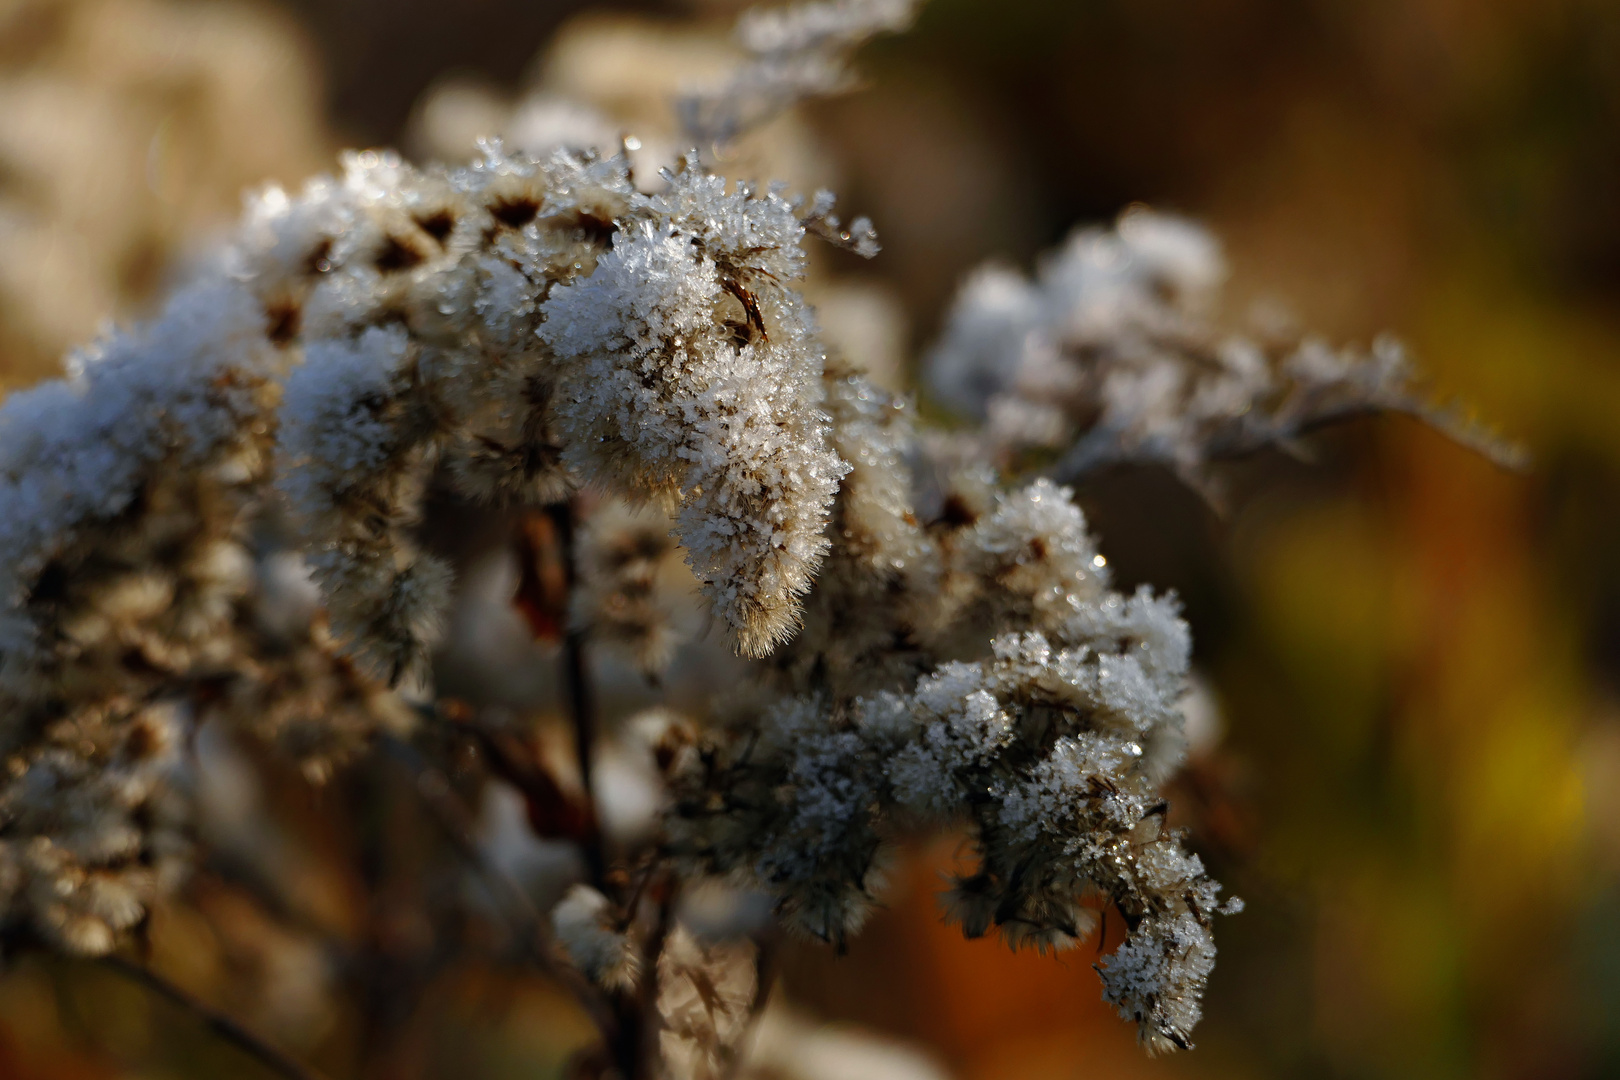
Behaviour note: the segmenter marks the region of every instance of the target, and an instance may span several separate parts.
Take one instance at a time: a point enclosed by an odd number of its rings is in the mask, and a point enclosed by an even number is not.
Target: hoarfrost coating
[[[105,783],[124,758],[154,752],[148,701],[168,702],[186,724],[206,709],[240,709],[250,726],[344,753],[309,730],[310,720],[399,730],[401,713],[384,684],[421,669],[453,585],[447,564],[420,549],[413,532],[431,476],[447,473],[467,497],[509,502],[552,499],[591,479],[632,499],[680,503],[677,529],[740,649],[758,654],[788,633],[826,542],[821,533],[844,464],[827,447],[812,316],[786,285],[799,271],[803,230],[790,203],[684,169],[657,198],[632,190],[623,159],[560,152],[540,161],[491,150],[466,169],[418,171],[385,153],[349,154],[342,177],[313,180],[298,197],[271,188],[252,201],[237,239],[214,274],[182,290],[153,322],[116,334],[76,358],[69,378],[12,395],[0,409],[0,681],[12,775],[0,796],[6,911],[78,951],[106,951],[173,875],[153,871],[184,848],[158,780]],[[363,664],[355,669],[320,627],[283,660],[268,664],[247,532],[270,484],[286,503],[338,645]],[[599,445],[589,416],[597,365],[661,370],[659,392],[625,399],[617,445]],[[656,236],[686,247],[671,273],[622,298],[614,270]],[[546,300],[573,332],[539,336]],[[205,707],[189,700],[199,680],[230,686]],[[609,265],[590,290],[567,290],[602,259]],[[642,319],[631,335],[608,339],[619,315]],[[63,832],[68,818],[85,819],[92,831]]]
[[[1221,495],[1212,464],[1271,446],[1291,450],[1303,434],[1334,420],[1371,412],[1408,413],[1512,468],[1523,465],[1523,452],[1492,437],[1454,408],[1435,403],[1420,390],[1415,369],[1397,341],[1383,336],[1367,350],[1334,347],[1275,325],[1238,332],[1224,327],[1218,301],[1227,270],[1218,243],[1205,229],[1188,220],[1138,207],[1124,212],[1113,229],[1083,228],[1041,262],[1034,280],[1004,265],[987,264],[965,280],[927,363],[927,380],[941,402],[981,421],[984,452],[998,458],[1036,447],[1058,454],[1054,474],[1071,481],[1112,464],[1162,464],[1214,499]]]
[[[840,221],[832,194],[726,182],[691,157],[633,176],[629,154],[556,146],[562,135],[600,143],[613,118],[555,100],[527,117],[546,153],[510,153],[491,141],[467,167],[417,169],[384,151],[346,154],[341,175],[255,195],[230,246],[154,318],[70,358],[68,375],[0,403],[0,940],[96,957],[118,949],[209,854],[206,800],[237,736],[266,742],[315,785],[378,745],[407,766],[476,871],[517,912],[510,941],[567,985],[601,1029],[603,1074],[729,1076],[770,982],[771,921],[842,946],[879,898],[890,847],[916,830],[961,829],[970,853],[939,902],[964,933],[1043,951],[1074,947],[1117,912],[1126,939],[1099,963],[1104,995],[1153,1051],[1189,1047],[1213,964],[1215,917],[1239,910],[1168,824],[1162,788],[1182,764],[1191,637],[1174,594],[1117,590],[1067,481],[1119,461],[1166,466],[1213,495],[1213,461],[1293,441],[1318,424],[1373,409],[1412,413],[1502,458],[1510,454],[1416,392],[1411,364],[1390,340],[1360,353],[1295,335],[1229,332],[1219,318],[1220,248],[1197,224],[1137,208],[1110,229],[1082,229],[1033,276],[991,265],[969,278],[924,371],[935,396],[979,426],[940,432],[824,339],[797,285],[809,272],[808,237],[872,258],[880,249],[870,220]],[[915,0],[831,0],[745,15],[736,29],[743,65],[676,104],[691,140],[721,146],[806,97],[849,89],[856,46],[913,21]],[[573,723],[579,790],[553,772],[533,729],[447,690],[468,623],[525,626],[562,654],[556,677]],[[587,880],[529,892],[482,855],[455,812],[468,749],[487,783],[515,786],[524,840],[577,849]],[[587,650],[620,650],[659,701],[613,735],[596,728]],[[515,542],[517,612],[456,581],[492,565],[486,532]],[[701,893],[729,897],[705,918],[692,914]],[[697,675],[682,696],[658,683]]]
[[[1178,765],[1185,749],[1177,703],[1183,694],[1191,640],[1173,597],[1113,593],[1070,492],[1045,481],[996,495],[981,517],[962,509],[922,529],[893,527],[917,516],[908,508],[854,499],[865,479],[858,464],[846,484],[839,516],[845,537],[860,537],[861,559],[836,552],[817,584],[843,602],[809,607],[805,630],[777,659],[786,696],[769,706],[760,725],[697,737],[670,754],[675,803],[668,821],[672,848],[694,871],[723,875],[776,896],[787,925],[838,944],[861,925],[880,886],[883,848],[908,828],[966,825],[978,860],[942,899],[948,916],[974,938],[996,929],[1013,948],[1066,949],[1096,930],[1098,904],[1117,908],[1133,928],[1120,963],[1141,967],[1173,923],[1198,949],[1211,950],[1211,919],[1238,906],[1216,900],[1218,887],[1166,826],[1158,786]],[[1166,962],[1110,997],[1154,1050],[1189,1046],[1208,967]],[[887,401],[863,380],[834,372],[858,400]],[[888,463],[876,446],[848,450],[856,462]],[[991,641],[967,639],[962,625],[1001,627]],[[841,427],[880,441],[882,428]],[[946,497],[965,508],[969,495],[955,490]],[[862,596],[883,595],[881,605],[855,602]]]
[[[725,182],[688,161],[653,195],[632,188],[624,159],[561,151],[537,160],[492,148],[464,170],[419,172],[386,153],[350,155],[342,178],[315,181],[297,198],[270,190],[254,203],[221,277],[182,293],[154,324],[112,337],[69,381],[14,396],[0,412],[6,514],[8,744],[24,764],[4,795],[7,852],[50,844],[63,855],[10,861],[10,909],[79,951],[106,951],[161,889],[150,851],[180,851],[127,793],[164,792],[158,781],[119,785],[94,834],[76,841],[30,792],[49,768],[50,790],[92,801],[124,746],[153,746],[143,694],[196,723],[188,680],[226,681],[224,698],[311,744],[312,709],[400,731],[386,685],[422,668],[453,586],[451,567],[416,539],[426,488],[446,481],[464,499],[543,504],[586,482],[665,512],[715,616],[744,655],[771,656],[762,687],[778,698],[741,729],[712,731],[704,770],[673,754],[670,842],[693,871],[739,873],[774,895],[789,924],[840,941],[870,904],[881,849],[897,827],[972,821],[983,865],[953,889],[950,906],[970,934],[998,927],[1011,944],[1058,948],[1091,929],[1085,896],[1102,895],[1148,927],[1189,916],[1203,934],[1216,907],[1195,860],[1154,878],[1142,854],[1177,842],[1160,828],[1154,789],[1180,756],[1178,698],[1186,665],[1186,631],[1168,600],[1113,595],[1070,493],[1045,482],[997,495],[994,475],[968,468],[946,478],[952,510],[930,523],[918,509],[909,463],[919,456],[907,407],[823,352],[810,310],[788,284],[803,274],[806,222],[826,221],[832,207]],[[355,669],[317,633],[297,669],[264,665],[242,541],[272,491],[283,501],[336,642],[362,665]],[[634,951],[598,893],[573,893],[553,918],[566,950],[592,979],[612,988],[635,980]],[[1151,1041],[1186,1045],[1203,976],[1167,966],[1162,996],[1194,1003],[1176,1015],[1120,997]],[[106,732],[94,753],[80,762],[66,740],[89,725]],[[41,903],[32,882],[83,901]],[[130,540],[158,528],[161,549]],[[719,797],[725,813],[693,817]]]

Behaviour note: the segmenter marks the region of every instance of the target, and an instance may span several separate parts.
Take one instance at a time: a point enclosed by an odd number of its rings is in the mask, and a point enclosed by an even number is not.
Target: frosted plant
[[[858,928],[880,885],[880,854],[887,841],[908,828],[965,824],[974,838],[978,865],[943,897],[947,913],[973,938],[995,929],[1014,947],[1066,948],[1095,931],[1098,908],[1112,905],[1132,929],[1133,950],[1104,967],[1109,995],[1154,1049],[1188,1046],[1208,966],[1161,964],[1153,985],[1122,983],[1172,922],[1199,950],[1211,950],[1210,919],[1241,905],[1216,901],[1217,887],[1165,826],[1158,788],[1185,752],[1178,702],[1184,691],[1190,641],[1173,600],[1140,591],[1130,599],[1113,592],[1068,491],[1041,481],[1001,496],[984,518],[889,535],[890,552],[933,568],[906,579],[889,573],[894,561],[867,561],[865,572],[884,603],[842,607],[844,622],[873,621],[872,634],[847,629],[816,637],[814,623],[787,649],[822,652],[814,664],[799,658],[795,669],[844,675],[803,680],[815,689],[771,705],[759,727],[709,736],[671,755],[673,849],[694,868],[773,893],[789,925],[838,944]],[[845,675],[862,660],[881,665],[892,687],[896,637],[914,641],[903,662],[920,674],[905,688],[852,693],[879,680]],[[957,625],[1002,627],[993,639],[966,646]],[[956,589],[939,588],[940,575],[970,580]],[[864,642],[868,656],[848,656],[848,640]]]
[[[1408,413],[1511,467],[1523,454],[1484,433],[1456,410],[1436,404],[1417,385],[1415,371],[1398,341],[1382,336],[1365,352],[1281,331],[1269,333],[1229,331],[1219,320],[1219,290],[1227,272],[1217,241],[1194,222],[1140,208],[1125,211],[1113,229],[1083,228],[1040,264],[1035,280],[1002,265],[986,265],[966,280],[927,364],[929,385],[942,402],[982,421],[986,448],[1002,456],[1032,449],[1057,454],[1054,472],[1068,481],[1118,463],[1162,464],[1208,494],[1218,495],[1209,466],[1268,447],[1293,448],[1302,435],[1331,422],[1370,412]]]
[[[1044,951],[1074,947],[1116,914],[1126,940],[1099,962],[1105,996],[1153,1051],[1190,1047],[1214,957],[1215,917],[1238,911],[1167,822],[1162,787],[1181,765],[1191,638],[1173,594],[1117,591],[1071,488],[1016,473],[1030,444],[1057,450],[1066,476],[1115,460],[1161,462],[1200,482],[1207,463],[1369,407],[1423,413],[1393,352],[1357,357],[1303,342],[1280,352],[1210,328],[1219,254],[1193,225],[1133,213],[1113,233],[1083,232],[1034,284],[1008,271],[984,271],[969,284],[930,369],[939,396],[987,422],[967,437],[924,430],[911,405],[830,347],[802,293],[810,240],[878,253],[870,223],[840,227],[831,196],[725,180],[689,154],[654,176],[633,169],[627,145],[520,151],[491,140],[468,166],[415,168],[388,151],[346,154],[341,174],[255,194],[231,243],[155,317],[73,357],[66,378],[11,395],[0,413],[0,939],[91,956],[116,955],[199,866],[218,867],[207,800],[220,798],[223,742],[273,746],[310,783],[332,783],[375,751],[412,772],[410,790],[442,824],[468,890],[433,889],[420,921],[443,928],[475,911],[505,922],[505,957],[537,965],[574,990],[602,1040],[578,1065],[624,1077],[731,1075],[767,993],[779,929],[844,946],[878,899],[894,842],[921,831],[959,830],[971,851],[940,903],[965,934]],[[843,87],[848,51],[873,32],[905,25],[913,5],[875,0],[802,6],[743,20],[755,67],[701,111],[717,140],[799,95]],[[469,568],[492,549],[520,551],[510,621],[558,654],[514,653],[571,721],[572,761],[561,761],[508,696],[468,679],[462,697],[443,692],[437,651]],[[624,650],[643,679],[634,687],[594,685],[589,650]],[[498,842],[480,843],[462,798],[470,786],[507,812]],[[287,909],[273,838],[257,832],[233,850],[262,852],[267,906]],[[537,883],[515,871],[524,839],[571,848]],[[700,605],[709,633],[680,613]]]
[[[855,79],[849,55],[874,35],[909,29],[921,0],[827,0],[777,8],[751,8],[739,19],[735,38],[751,58],[715,89],[690,92],[679,101],[678,111],[688,134],[701,144],[724,144],[806,98],[835,94],[850,89]]]
[[[724,180],[690,167],[670,176],[667,191],[640,201],[648,216],[619,234],[591,277],[555,288],[546,302],[540,335],[563,367],[564,401],[557,410],[570,464],[625,491],[679,506],[676,529],[696,574],[745,654],[761,656],[790,634],[802,596],[828,546],[821,532],[844,465],[826,445],[825,423],[819,409],[821,350],[816,346],[809,309],[781,284],[802,277],[802,222],[774,189],[761,196],[745,185],[728,192]]]
[[[511,158],[494,149],[467,170],[419,173],[386,154],[351,155],[343,179],[316,181],[297,199],[272,189],[257,199],[218,277],[182,292],[162,317],[81,357],[73,380],[16,394],[4,406],[6,610],[1,675],[18,752],[90,708],[102,725],[130,723],[109,699],[175,692],[174,680],[233,676],[227,701],[269,730],[311,713],[303,682],[332,678],[335,655],[300,675],[298,657],[276,659],[234,624],[253,575],[241,541],[271,464],[337,641],[390,683],[420,664],[445,607],[451,572],[411,537],[427,481],[440,467],[471,499],[546,501],[591,478],[631,498],[680,508],[675,533],[741,651],[757,655],[789,633],[827,542],[821,532],[844,465],[826,445],[818,350],[808,309],[785,285],[800,273],[803,230],[792,203],[686,168],[652,197],[630,188],[624,160],[560,153],[545,161]],[[378,701],[360,673],[352,691],[317,691],[325,724],[343,726],[340,696]]]
[[[572,963],[596,983],[610,990],[631,990],[640,978],[640,953],[623,926],[617,925],[611,902],[599,892],[587,885],[574,885],[552,911],[551,918],[559,943]]]

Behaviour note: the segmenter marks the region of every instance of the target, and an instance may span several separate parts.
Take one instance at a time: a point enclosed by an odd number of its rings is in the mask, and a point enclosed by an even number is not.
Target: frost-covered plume
[[[266,466],[277,357],[260,332],[262,314],[246,291],[226,280],[186,289],[147,327],[109,339],[76,359],[69,379],[14,394],[0,408],[0,750],[9,766],[0,791],[0,929],[27,929],[75,953],[102,953],[143,916],[152,896],[175,880],[185,831],[169,782],[191,715],[186,699],[193,681],[231,667],[239,655],[232,630],[237,600],[251,585],[250,560],[241,545],[240,513]]]
[[[827,541],[822,534],[843,464],[827,446],[820,401],[822,360],[808,309],[787,287],[803,263],[797,205],[687,169],[658,197],[634,191],[623,159],[560,151],[542,160],[489,151],[469,168],[419,171],[386,153],[349,154],[341,177],[314,180],[296,197],[272,188],[253,199],[233,246],[151,323],[118,333],[76,360],[69,378],[12,395],[0,409],[0,738],[11,767],[0,793],[0,844],[5,845],[1,916],[80,951],[103,952],[140,917],[166,877],[167,772],[143,764],[210,714],[233,720],[288,747],[317,780],[381,728],[405,731],[409,714],[381,684],[421,668],[451,587],[449,565],[420,546],[415,528],[428,485],[441,482],[463,500],[544,503],[591,479],[630,499],[680,505],[678,531],[740,649],[758,654],[787,635]],[[247,549],[263,507],[284,499],[295,559],[310,569],[319,597],[301,627],[277,629],[261,601],[274,598]],[[612,268],[649,253],[677,258],[633,298]],[[592,413],[601,372],[638,369],[655,389],[620,380],[608,413]],[[180,736],[159,741],[150,720],[158,706]],[[569,287],[607,261],[596,292]],[[601,421],[626,425],[607,443]]]
[[[217,644],[213,623],[229,611],[229,599],[245,586],[246,557],[234,545],[240,500],[265,467],[266,418],[274,402],[275,354],[261,334],[261,312],[246,291],[228,282],[194,287],[179,294],[157,320],[138,331],[115,337],[77,358],[70,378],[11,395],[0,409],[0,657],[0,693],[25,702],[45,698],[73,683],[117,680],[102,670],[130,647],[144,648],[160,667],[182,669]]]
[[[641,976],[640,956],[635,943],[613,909],[613,905],[603,894],[586,885],[574,885],[554,909],[550,918],[558,941],[571,963],[593,982],[609,990],[631,990]]]
[[[762,656],[792,634],[799,602],[829,545],[823,531],[838,482],[848,468],[827,445],[826,419],[820,408],[823,353],[814,335],[812,313],[786,284],[802,276],[804,228],[790,203],[774,190],[761,194],[742,184],[729,192],[724,181],[689,165],[670,177],[667,191],[638,202],[646,214],[619,233],[591,277],[555,288],[544,305],[540,335],[563,369],[563,395],[556,411],[571,465],[628,493],[678,508],[677,530],[693,570],[743,653]]]
[[[1423,392],[1400,344],[1380,337],[1368,351],[1333,347],[1314,337],[1230,330],[1220,321],[1219,300],[1226,269],[1217,241],[1198,224],[1136,207],[1124,213],[1113,229],[1085,228],[1040,263],[1035,279],[995,263],[979,269],[965,282],[927,364],[928,382],[941,401],[982,421],[987,450],[1005,457],[1030,448],[1059,453],[1055,474],[1068,481],[1117,463],[1164,464],[1197,488],[1213,495],[1210,464],[1271,447],[1291,449],[1302,435],[1332,421],[1374,412],[1407,413],[1510,466],[1520,456]]]
[[[721,145],[766,122],[806,98],[835,94],[850,90],[857,80],[850,63],[853,52],[875,35],[906,30],[914,20],[922,0],[826,0],[775,8],[751,8],[744,12],[736,27],[736,39],[750,57],[720,87],[687,93],[677,104],[688,136],[702,145]]]
[[[939,575],[940,553],[927,539],[913,512],[909,459],[913,451],[913,424],[905,401],[879,388],[841,359],[834,359],[825,372],[826,408],[831,419],[833,449],[851,466],[835,501],[829,532],[834,543],[807,600],[803,630],[771,660],[793,690],[825,689],[838,694],[885,686],[914,675],[916,659],[906,647],[896,647],[915,606]]]
[[[449,568],[411,539],[425,485],[441,461],[466,495],[504,502],[554,498],[570,485],[550,425],[557,374],[535,333],[544,290],[592,267],[631,195],[623,161],[559,153],[546,161],[512,158],[492,148],[482,161],[454,173],[420,173],[386,154],[352,156],[342,183],[317,182],[297,201],[278,197],[263,226],[291,258],[266,265],[250,263],[268,303],[282,305],[289,342],[302,346],[303,361],[288,378],[279,438],[280,488],[289,500],[337,634],[393,680],[422,662],[448,598]]]
[[[419,173],[388,157],[356,158],[342,185],[320,185],[285,211],[284,233],[325,212],[347,223],[338,238],[310,237],[320,249],[318,280],[281,285],[305,358],[289,379],[281,433],[282,487],[297,515],[337,632],[392,677],[422,662],[449,588],[447,568],[411,540],[424,488],[441,462],[462,496],[514,503],[553,500],[579,481],[596,481],[631,500],[678,508],[677,529],[694,568],[742,652],[762,654],[787,633],[826,541],[819,535],[843,465],[826,447],[819,405],[821,356],[809,311],[787,284],[802,273],[804,230],[793,202],[715,177],[690,162],[655,196],[632,190],[625,160],[561,151],[544,160],[510,157],[491,147],[484,160],[452,173]]]
[[[1158,786],[1184,754],[1179,711],[1191,643],[1173,598],[1114,593],[1068,492],[1043,481],[998,497],[978,520],[942,519],[926,530],[863,531],[860,560],[836,555],[827,575],[866,575],[883,601],[871,633],[818,634],[814,620],[789,653],[812,652],[785,671],[827,670],[832,679],[798,679],[808,690],[765,707],[757,720],[672,755],[672,844],[695,867],[771,892],[787,924],[838,944],[858,926],[875,898],[885,844],[907,829],[967,825],[973,838],[978,864],[958,878],[944,900],[948,914],[973,938],[995,929],[1014,947],[1064,948],[1094,932],[1099,908],[1115,907],[1130,927],[1128,946],[1105,963],[1107,994],[1155,1049],[1189,1045],[1208,964],[1186,962],[1187,948],[1208,951],[1212,917],[1237,906],[1216,901],[1217,887],[1165,826]],[[847,637],[867,644],[867,665],[843,643]],[[918,561],[924,573],[905,575],[900,553]],[[956,588],[940,588],[938,575],[962,579]],[[908,666],[917,675],[893,685]]]

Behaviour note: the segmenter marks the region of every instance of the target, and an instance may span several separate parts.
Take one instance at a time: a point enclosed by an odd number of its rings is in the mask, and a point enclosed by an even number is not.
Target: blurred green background
[[[955,841],[918,845],[898,865],[890,903],[844,959],[801,948],[785,964],[786,993],[825,1018],[856,1022],[926,1045],[963,1080],[1117,1077],[1620,1077],[1620,2],[1590,0],[934,0],[911,35],[882,41],[863,54],[866,88],[808,111],[846,205],[875,218],[886,252],[863,272],[901,298],[914,355],[929,344],[961,275],[987,256],[1026,264],[1078,224],[1106,220],[1134,201],[1198,216],[1227,242],[1239,300],[1283,299],[1303,323],[1341,341],[1391,330],[1407,340],[1435,382],[1531,448],[1533,471],[1511,476],[1405,420],[1364,421],[1314,440],[1315,462],[1270,458],[1242,466],[1231,513],[1218,517],[1164,474],[1114,473],[1079,492],[1120,579],[1177,588],[1187,601],[1199,663],[1220,702],[1225,738],[1176,784],[1177,811],[1210,866],[1250,907],[1219,926],[1221,955],[1195,1053],[1150,1061],[1100,1002],[1088,950],[1045,959],[963,940],[936,921],[931,894]],[[401,143],[418,96],[447,71],[514,88],[547,35],[579,13],[724,20],[721,7],[674,4],[621,7],[522,0],[291,0],[282,8],[163,4],[236,13],[279,53],[263,84],[314,118],[284,151],[212,180],[227,211],[237,189],[265,174],[296,180],[337,145]],[[65,964],[28,960],[0,981],[0,1077],[235,1076],[250,1069],[131,988]],[[423,1051],[372,1076],[544,1075],[582,1035],[578,1021],[544,985],[492,988],[499,976],[471,973],[432,990]],[[19,4],[47,13],[35,40],[1,20],[0,55],[12,79],[53,47],[48,14],[96,3]],[[171,221],[151,244],[150,261],[181,260],[193,233]],[[122,310],[137,311],[165,274],[119,277]],[[43,361],[16,346],[9,380],[32,378]],[[327,1045],[323,1059],[340,1076],[344,1053]],[[499,1017],[477,1004],[499,990]]]

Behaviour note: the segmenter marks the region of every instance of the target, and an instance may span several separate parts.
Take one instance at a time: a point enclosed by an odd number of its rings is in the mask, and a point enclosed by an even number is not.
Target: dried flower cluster
[[[808,307],[782,284],[802,277],[804,224],[775,189],[762,195],[743,184],[728,192],[724,179],[690,168],[673,176],[666,192],[637,201],[648,216],[621,230],[591,277],[552,289],[538,334],[565,372],[557,415],[569,462],[582,474],[632,496],[679,505],[676,528],[695,573],[744,654],[762,656],[789,635],[797,617],[797,598],[807,590],[828,543],[822,534],[844,465],[829,447],[819,404],[822,357]]]
[[[141,918],[164,857],[178,846],[163,778],[183,736],[189,685],[231,665],[234,603],[251,586],[251,561],[240,543],[240,512],[268,462],[268,415],[274,396],[256,310],[227,287],[203,286],[181,293],[157,322],[80,358],[74,378],[15,394],[0,409],[0,549],[6,553],[0,583],[5,609],[0,631],[0,706],[8,770],[4,790],[4,895],[39,931],[72,951],[99,952]]]
[[[1278,325],[1249,332],[1227,331],[1219,320],[1219,292],[1227,271],[1217,241],[1195,222],[1135,207],[1123,214],[1113,229],[1082,228],[1041,264],[1035,281],[1001,264],[982,267],[965,283],[927,365],[929,383],[942,402],[984,421],[982,436],[990,452],[999,456],[1034,449],[1059,454],[1055,472],[1068,481],[1124,461],[1162,464],[1208,495],[1218,495],[1210,465],[1267,447],[1291,448],[1310,430],[1347,417],[1374,412],[1408,413],[1506,465],[1517,464],[1520,454],[1420,392],[1413,367],[1397,340],[1380,337],[1367,352],[1333,346]]]
[[[916,829],[964,829],[973,854],[941,901],[965,933],[1043,950],[1075,946],[1116,911],[1128,936],[1100,965],[1105,995],[1153,1051],[1188,1047],[1214,957],[1213,917],[1238,910],[1166,823],[1161,787],[1182,763],[1190,636],[1173,595],[1117,592],[1070,488],[1017,473],[1030,446],[1057,452],[1060,480],[1115,461],[1165,464],[1203,486],[1211,463],[1368,408],[1434,414],[1414,396],[1400,356],[1381,345],[1369,357],[1225,335],[1207,318],[1222,271],[1213,241],[1191,224],[1133,211],[1112,232],[1084,231],[1031,282],[1006,270],[985,270],[968,283],[929,371],[940,398],[986,420],[982,431],[922,433],[910,405],[866,376],[864,357],[831,350],[798,286],[807,273],[806,236],[876,255],[871,223],[839,224],[831,197],[725,181],[689,155],[654,179],[636,174],[627,148],[509,152],[492,140],[468,167],[415,169],[388,152],[348,154],[342,175],[256,195],[231,246],[157,317],[74,358],[68,378],[10,396],[0,411],[0,932],[91,956],[112,951],[190,864],[199,728],[213,721],[280,746],[314,783],[381,741],[421,768],[417,790],[441,809],[454,795],[431,755],[466,737],[521,799],[532,831],[578,844],[588,880],[553,890],[536,957],[567,966],[622,1075],[728,1076],[768,982],[760,896],[785,926],[842,946],[874,903],[888,844]],[[541,639],[564,640],[582,801],[525,740],[459,701],[434,701],[432,656],[458,588],[455,557],[430,542],[431,508],[480,506],[486,522],[530,522],[517,600]],[[663,708],[644,715],[641,785],[653,835],[614,852],[600,823],[607,759],[594,753],[585,641],[622,650],[651,681],[698,643],[676,608],[699,595],[719,638],[753,665],[690,722]],[[719,95],[688,99],[686,120],[704,139],[721,142],[802,96],[844,88],[852,47],[913,17],[910,0],[843,0],[747,17],[739,34],[756,61]],[[680,915],[683,890],[731,896],[723,917]]]
[[[1095,931],[1098,908],[1113,905],[1131,926],[1130,951],[1117,953],[1103,971],[1107,993],[1155,1049],[1187,1045],[1213,955],[1211,916],[1240,906],[1216,902],[1216,886],[1163,823],[1164,805],[1156,791],[1184,754],[1180,708],[1191,642],[1173,599],[1142,592],[1128,598],[1109,590],[1107,572],[1067,491],[1043,480],[975,509],[971,482],[952,487],[943,498],[948,510],[922,529],[899,491],[888,504],[861,491],[862,469],[879,485],[906,474],[879,446],[859,454],[838,524],[865,550],[839,552],[822,577],[838,601],[812,607],[804,636],[784,649],[784,670],[795,693],[769,706],[760,724],[698,740],[673,756],[672,846],[696,867],[769,892],[790,925],[837,944],[859,926],[879,887],[882,846],[907,828],[967,825],[978,861],[943,898],[948,914],[973,938],[996,928],[1013,947],[1065,948]],[[855,395],[896,413],[896,405],[857,379]]]
[[[390,683],[421,662],[447,602],[451,573],[410,536],[425,486],[437,469],[470,498],[547,501],[584,479],[679,510],[675,533],[741,651],[759,655],[789,633],[827,542],[821,532],[844,465],[828,447],[819,408],[821,356],[806,307],[784,284],[800,274],[802,228],[793,203],[686,168],[653,197],[632,189],[624,160],[560,153],[544,163],[491,153],[458,173],[419,173],[382,154],[352,155],[343,179],[317,181],[297,200],[272,189],[256,201],[218,279],[182,291],[161,318],[80,358],[75,378],[14,395],[4,406],[6,607],[3,669],[17,773],[57,741],[115,755],[120,743],[62,731],[64,725],[126,728],[148,698],[174,692],[176,681],[253,670],[257,691],[231,693],[274,727],[285,726],[300,675],[281,671],[231,630],[253,569],[242,543],[248,512],[273,470],[336,637]],[[272,680],[284,698],[262,700]]]

